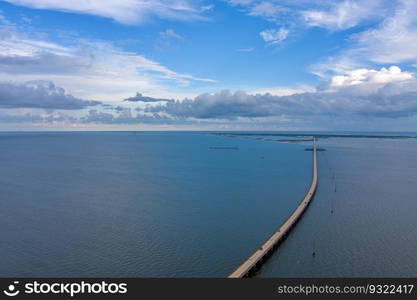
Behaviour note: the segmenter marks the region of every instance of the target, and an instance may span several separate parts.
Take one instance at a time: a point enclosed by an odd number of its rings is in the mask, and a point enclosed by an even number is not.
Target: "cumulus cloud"
[[[252,118],[257,117],[264,117],[273,114],[272,110],[277,111],[275,108],[278,104],[275,100],[274,96],[268,94],[262,95],[250,95],[242,91],[238,91],[234,93],[227,90],[213,94],[203,94],[198,96],[193,99],[185,99],[182,101],[177,101],[157,106],[147,108],[146,111],[151,112],[165,112],[173,116],[183,118],[189,118],[189,117],[201,119],[219,118],[222,119],[235,119],[239,117],[248,117]]]
[[[0,82],[0,108],[37,108],[50,109],[73,110],[82,109],[86,107],[101,104],[99,101],[92,101],[81,99],[65,93],[64,89],[56,86],[54,83],[46,81],[31,81],[23,83]]]
[[[278,96],[267,93],[249,94],[243,91],[231,92],[227,90],[212,94],[203,94],[191,99],[166,103],[146,108],[145,112],[160,113],[165,113],[177,118],[218,119],[234,120],[242,118],[289,117],[306,117],[331,115],[336,116],[368,116],[392,118],[417,115],[417,80],[411,73],[403,72],[398,67],[390,67],[389,69],[358,71],[353,71],[342,78],[337,79],[333,78],[330,82],[327,89],[313,92],[298,93],[286,96]]]
[[[288,87],[272,86],[259,88],[249,91],[247,91],[251,94],[266,94],[268,93],[275,96],[288,96],[290,95],[303,93],[310,92],[314,92],[318,89],[317,88],[307,85],[301,85],[293,87]]]
[[[171,118],[166,117],[156,114],[150,114],[132,113],[132,108],[123,108],[119,107],[114,109],[117,113],[110,113],[101,111],[97,109],[90,109],[87,113],[82,116],[72,116],[67,113],[57,112],[48,112],[40,113],[34,112],[12,113],[0,111],[0,123],[4,124],[11,123],[15,124],[20,123],[26,123],[44,125],[59,124],[73,127],[82,124],[98,124],[102,125],[111,124],[115,125],[142,124],[173,124],[177,122]]]
[[[382,92],[368,95],[357,95],[353,99],[351,94],[341,92],[323,93],[325,92],[297,94],[289,96],[273,96],[269,94],[261,94],[251,95],[241,91],[233,93],[229,91],[223,91],[219,93],[208,95],[201,95],[193,99],[188,99],[154,107],[149,107],[145,111],[150,112],[167,113],[172,116],[182,118],[211,119],[219,119],[234,120],[242,118],[287,117],[298,117],[309,118],[315,116],[324,116],[328,115],[339,116],[369,116],[393,118],[415,115],[417,111],[417,91],[393,95],[384,95]]]
[[[118,115],[115,115],[111,113],[102,112],[98,110],[94,109],[90,110],[86,116],[80,118],[77,122],[83,123],[106,124],[138,124],[142,123],[153,124],[162,124],[160,123],[168,124],[172,124],[176,121],[168,117],[159,115],[158,113],[148,114],[132,113],[132,108],[125,108],[120,111]]]
[[[11,115],[0,112],[0,122],[7,123],[16,122],[53,123],[65,122],[69,124],[99,124],[128,125],[142,124],[195,126],[197,124],[221,124],[226,126],[235,124],[263,124],[268,127],[274,124],[319,124],[323,122],[345,120],[351,125],[365,121],[369,119],[377,123],[398,120],[411,120],[417,116],[417,80],[412,73],[404,72],[395,67],[391,67],[386,69],[361,71],[355,70],[344,75],[346,77],[336,83],[332,78],[325,89],[319,90],[302,91],[280,95],[273,95],[269,93],[250,93],[243,91],[232,92],[227,90],[211,94],[207,93],[191,98],[173,101],[156,101],[144,107],[105,106],[106,111],[91,108],[85,116],[74,116],[63,114],[23,114]],[[38,108],[50,107],[52,105],[39,105]],[[29,106],[25,104],[17,107],[24,107]],[[138,97],[145,97],[139,94]]]
[[[371,69],[359,69],[350,71],[343,75],[337,75],[332,77],[330,81],[330,87],[343,87],[355,85],[366,84],[383,84],[400,81],[409,80],[414,78],[413,73],[405,71],[402,71],[398,66],[392,66],[387,69],[383,67],[379,71]]]
[[[289,30],[284,28],[279,28],[281,29],[270,29],[262,31],[260,33],[261,38],[267,43],[270,44],[276,44],[280,43],[285,40],[288,36],[289,32]]]
[[[38,9],[44,9],[61,11],[93,15],[112,19],[123,24],[136,24],[141,23],[150,18],[155,17],[163,19],[170,19],[187,21],[190,20],[204,20],[205,18],[200,14],[204,10],[195,5],[195,1],[185,0],[126,0],[122,1],[118,0],[91,0],[87,1],[83,0],[73,0],[69,1],[53,0],[4,0],[13,4]]]
[[[112,101],[123,99],[126,106],[105,106],[90,110],[83,118],[78,110],[73,117],[55,114],[30,114],[2,115],[4,120],[28,120],[32,122],[52,122],[59,121],[75,123],[119,124],[201,122],[221,120],[236,124],[242,120],[296,120],[330,116],[353,118],[359,117],[394,118],[417,116],[417,81],[414,74],[394,66],[379,69],[381,65],[417,62],[417,20],[417,2],[405,0],[394,1],[380,0],[370,1],[365,5],[359,5],[357,0],[332,1],[328,0],[229,0],[230,5],[240,5],[239,9],[249,15],[264,18],[275,23],[272,28],[261,32],[260,37],[268,44],[278,44],[287,39],[291,30],[291,36],[296,36],[297,26],[320,27],[331,31],[344,30],[363,25],[352,34],[345,32],[346,42],[343,50],[334,50],[335,55],[320,65],[316,73],[329,80],[320,89],[292,90],[255,89],[251,92],[225,90],[217,93],[205,94],[176,101],[166,98],[177,97],[160,88],[166,83],[185,86],[196,82],[214,82],[214,80],[176,72],[161,64],[137,53],[125,51],[108,42],[76,38],[60,43],[26,34],[0,15],[0,73],[3,81],[13,80],[27,83],[0,83],[0,107],[10,112],[12,108],[58,109],[75,110],[99,104],[99,102],[84,99],[100,99]],[[96,1],[80,2],[8,0],[12,2],[32,7],[53,9],[92,14],[111,18],[119,22],[132,24],[140,22],[149,17],[181,19],[186,10],[198,18],[204,9],[196,7],[191,1],[174,1],[173,7],[162,8],[168,1],[149,1],[147,8],[121,16],[124,12],[121,6],[131,10],[133,6],[144,1],[132,0],[126,2],[108,0],[101,9],[96,9]],[[179,43],[183,36],[168,28],[155,37]],[[286,15],[296,16],[297,24],[287,24]],[[130,98],[137,89],[155,97],[144,96],[141,92]],[[57,86],[63,86],[70,91],[71,96]],[[248,53],[254,48],[238,49]],[[181,2],[184,9],[174,6]],[[54,82],[36,81],[31,79],[48,80]],[[151,10],[160,4],[160,10]],[[80,4],[74,10],[74,3]]]
[[[13,114],[2,112],[0,112],[0,123],[44,123],[67,122],[76,122],[76,118],[71,117],[64,114],[49,113],[39,114],[29,113],[17,114]]]
[[[138,92],[137,92],[135,96],[124,99],[123,101],[134,102],[158,102],[162,101],[167,102],[171,102],[175,100],[171,99],[157,98],[149,97],[145,96]]]

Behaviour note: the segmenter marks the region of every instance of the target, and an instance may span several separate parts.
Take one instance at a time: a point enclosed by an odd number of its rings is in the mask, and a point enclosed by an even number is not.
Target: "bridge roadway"
[[[281,226],[276,232],[274,232],[270,238],[246,260],[231,273],[228,276],[228,278],[239,278],[248,277],[262,265],[265,260],[272,252],[286,237],[297,222],[302,216],[314,196],[317,186],[318,181],[317,174],[317,150],[315,142],[313,138],[313,163],[312,165],[313,173],[311,185],[307,193],[304,198],[286,221]]]

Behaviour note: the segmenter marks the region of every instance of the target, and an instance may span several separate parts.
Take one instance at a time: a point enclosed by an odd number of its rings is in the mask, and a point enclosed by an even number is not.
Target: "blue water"
[[[237,136],[233,138],[202,133],[150,132],[76,132],[70,133],[0,133],[0,276],[17,277],[21,276],[96,277],[224,277],[262,243],[289,215],[303,197],[311,182],[311,153],[303,150],[309,143],[278,143],[276,137],[264,138]],[[334,138],[319,138],[318,144],[328,151],[318,153],[319,185],[315,198],[305,214],[286,240],[258,273],[258,277],[276,277],[417,276],[417,270],[417,171],[417,139]],[[239,150],[209,148],[231,146]]]
[[[284,243],[258,273],[259,277],[417,277],[417,139],[375,139],[331,138],[318,140],[319,146],[326,148],[327,152],[319,152],[319,184],[316,195],[307,212]]]
[[[0,133],[0,276],[19,276],[166,277],[223,277],[235,267],[282,223],[304,195],[311,179],[311,153],[304,152],[304,145],[276,143],[214,136],[204,133],[180,133],[85,132],[81,133]],[[239,150],[210,150],[209,146],[237,146]]]

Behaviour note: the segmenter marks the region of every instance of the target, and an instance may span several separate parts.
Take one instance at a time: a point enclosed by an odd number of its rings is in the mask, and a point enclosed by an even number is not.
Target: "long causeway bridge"
[[[313,198],[316,191],[318,181],[317,166],[317,150],[315,140],[313,138],[313,150],[312,148],[313,160],[312,169],[313,173],[311,185],[303,200],[300,202],[298,206],[289,217],[281,226],[278,230],[273,233],[271,237],[247,259],[231,273],[228,276],[228,278],[237,278],[250,277],[272,253],[287,236],[295,225],[300,219]]]

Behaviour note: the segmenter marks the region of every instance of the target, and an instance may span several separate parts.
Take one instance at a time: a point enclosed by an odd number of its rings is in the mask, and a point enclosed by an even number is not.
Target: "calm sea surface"
[[[259,273],[259,277],[417,277],[417,139],[392,139],[332,138],[319,140],[319,146],[326,148],[327,152],[319,152],[319,183],[316,195],[306,213],[280,248]],[[312,256],[313,251],[317,254]]]
[[[311,182],[311,153],[303,150],[309,143],[281,143],[250,138],[213,136],[207,133],[116,132],[80,133],[0,133],[0,276],[121,277],[224,277],[253,251],[285,220],[303,197]],[[319,153],[319,187],[311,206],[285,242],[257,274],[262,277],[336,276],[417,276],[417,139],[326,138],[318,141],[327,151]],[[239,149],[209,149],[228,146]]]

